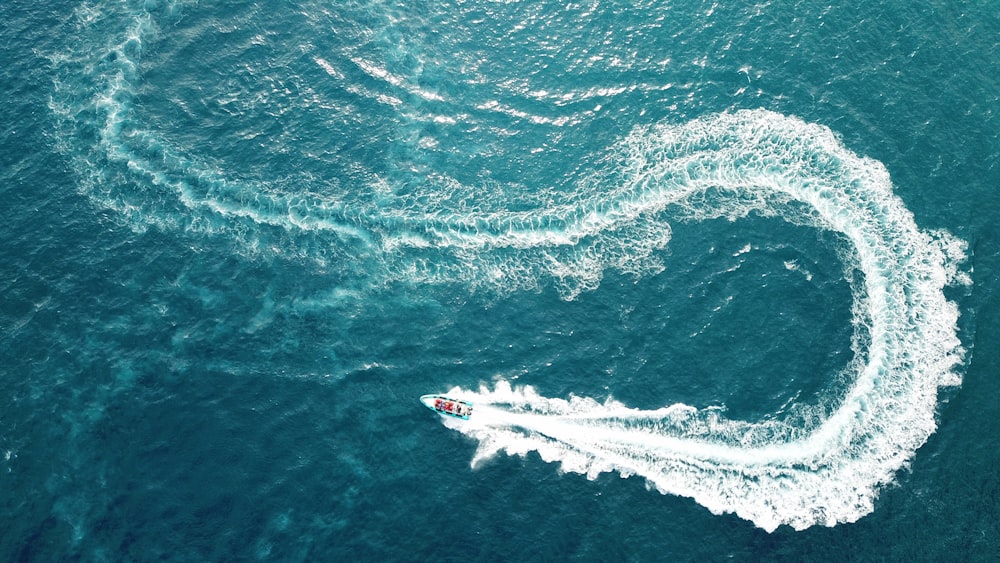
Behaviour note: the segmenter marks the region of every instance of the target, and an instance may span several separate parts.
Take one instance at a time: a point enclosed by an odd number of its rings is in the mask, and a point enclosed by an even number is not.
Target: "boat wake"
[[[958,310],[942,293],[946,285],[971,282],[956,266],[964,259],[964,244],[945,232],[921,232],[903,203],[892,192],[889,176],[881,164],[849,153],[828,129],[765,111],[746,111],[703,118],[680,126],[663,125],[634,132],[621,146],[622,158],[605,212],[572,223],[579,229],[595,228],[603,237],[623,234],[618,221],[648,229],[662,215],[692,220],[722,217],[737,219],[753,212],[839,233],[849,243],[844,271],[861,271],[864,283],[852,284],[856,361],[847,368],[850,385],[839,405],[801,405],[795,415],[754,422],[727,419],[718,408],[700,409],[680,404],[652,411],[633,410],[617,403],[575,398],[567,401],[541,397],[530,388],[514,389],[502,381],[494,390],[451,390],[478,405],[504,405],[503,413],[469,426],[451,426],[481,442],[473,464],[501,450],[513,455],[537,450],[545,460],[560,463],[564,470],[594,475],[607,470],[644,477],[661,492],[690,497],[715,513],[732,512],[771,532],[783,523],[796,529],[854,521],[871,512],[878,493],[936,429],[935,412],[939,387],[961,383],[955,368],[964,356],[956,333]],[[642,258],[649,248],[638,245]]]
[[[515,454],[536,451],[565,470],[593,475],[606,471],[642,476],[662,492],[690,497],[715,513],[732,512],[769,531],[784,523],[796,529],[854,521],[871,512],[875,497],[934,431],[938,387],[961,383],[956,369],[965,354],[956,335],[958,308],[943,295],[946,285],[971,282],[957,267],[964,260],[965,244],[944,231],[921,231],[893,188],[883,165],[851,153],[828,128],[768,111],[742,111],[638,128],[611,149],[590,174],[580,174],[558,190],[535,189],[541,196],[511,202],[511,190],[485,189],[432,173],[405,190],[393,190],[385,176],[372,175],[370,185],[337,191],[307,178],[242,180],[227,176],[219,162],[190,153],[146,121],[138,97],[143,90],[142,54],[146,43],[170,30],[156,18],[179,19],[177,15],[128,12],[110,41],[103,35],[111,17],[81,11],[78,17],[80,37],[97,34],[92,44],[50,57],[62,75],[80,78],[72,86],[57,84],[50,105],[68,141],[63,148],[81,170],[82,190],[98,205],[118,212],[130,226],[229,236],[255,250],[293,245],[326,264],[336,264],[342,282],[381,288],[394,281],[421,284],[447,283],[510,292],[552,283],[566,299],[597,287],[608,269],[645,277],[662,271],[673,222],[762,215],[836,233],[845,241],[844,272],[861,272],[864,281],[852,284],[856,361],[847,367],[849,385],[838,405],[802,406],[795,415],[754,422],[727,419],[719,410],[675,405],[647,412],[585,398],[553,399],[501,382],[494,389],[454,390],[453,395],[471,398],[477,409],[469,421],[445,420],[446,424],[481,442],[473,464],[497,452]],[[474,109],[483,102],[421,94],[420,105],[431,115],[494,115]],[[412,84],[355,61],[381,88],[399,95],[389,107],[399,106]],[[328,75],[349,63],[321,60]]]

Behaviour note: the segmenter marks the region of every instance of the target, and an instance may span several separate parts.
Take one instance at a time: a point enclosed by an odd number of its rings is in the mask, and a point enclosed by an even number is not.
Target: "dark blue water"
[[[1000,146],[998,139],[1000,14],[990,2],[822,6],[724,3],[277,3],[95,2],[72,4],[11,2],[0,5],[3,120],[0,124],[0,195],[5,213],[0,246],[0,558],[7,560],[515,560],[835,559],[988,560],[1000,557],[997,375]],[[419,405],[419,395],[450,391],[472,399],[478,409],[468,423],[444,420]]]

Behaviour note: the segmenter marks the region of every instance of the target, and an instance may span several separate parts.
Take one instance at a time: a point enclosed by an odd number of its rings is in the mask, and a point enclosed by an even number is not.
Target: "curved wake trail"
[[[942,293],[948,283],[968,282],[955,266],[964,258],[964,245],[946,233],[923,233],[892,190],[888,175],[880,163],[847,152],[829,130],[763,110],[708,117],[680,126],[663,126],[637,132],[624,143],[625,164],[615,193],[621,215],[638,224],[673,205],[689,219],[725,216],[737,219],[753,211],[841,233],[852,247],[845,266],[862,271],[865,281],[854,289],[854,311],[860,359],[849,368],[851,384],[840,404],[802,408],[799,417],[752,422],[725,419],[718,411],[681,405],[650,412],[580,400],[562,402],[504,386],[475,393],[454,389],[478,404],[510,403],[535,414],[512,421],[528,433],[512,432],[501,425],[457,428],[482,442],[478,459],[499,450],[515,453],[536,450],[565,469],[590,474],[611,470],[642,475],[663,492],[691,497],[714,512],[733,512],[769,531],[784,523],[798,529],[854,521],[872,511],[877,494],[936,429],[934,417],[939,386],[961,383],[954,370],[964,355],[956,334],[958,310]],[[822,420],[814,428],[804,429],[795,422],[804,418]]]
[[[386,198],[352,199],[350,190],[334,195],[309,184],[285,191],[263,182],[239,182],[174,145],[143,122],[136,100],[142,84],[141,57],[144,42],[160,33],[155,17],[145,12],[127,15],[118,42],[52,57],[61,72],[83,76],[91,89],[57,87],[51,106],[71,137],[91,151],[66,146],[86,175],[84,191],[98,204],[117,211],[137,228],[196,229],[232,235],[251,247],[271,228],[321,254],[330,253],[361,282],[377,288],[397,279],[413,283],[458,283],[508,292],[552,282],[568,300],[599,285],[603,272],[612,269],[643,277],[663,270],[662,251],[670,245],[671,221],[745,217],[753,213],[839,233],[847,245],[845,271],[860,270],[864,283],[853,284],[856,362],[846,368],[850,385],[839,404],[799,407],[796,416],[755,422],[727,419],[717,410],[678,405],[642,412],[611,402],[550,399],[502,383],[493,390],[455,391],[474,400],[479,410],[471,424],[448,423],[481,442],[474,463],[500,450],[515,455],[535,450],[564,469],[594,475],[606,470],[641,475],[662,492],[689,496],[716,513],[732,512],[769,531],[784,523],[797,529],[854,521],[871,512],[878,492],[934,432],[938,388],[961,383],[956,370],[964,354],[957,336],[958,309],[943,296],[945,285],[970,282],[959,269],[966,245],[945,232],[923,232],[892,188],[888,173],[880,163],[854,154],[827,128],[768,111],[741,111],[637,129],[619,144],[592,174],[577,179],[570,189],[529,208],[512,206],[502,192],[429,179],[406,198],[392,197],[374,179],[368,192],[387,193]],[[81,28],[103,18],[83,12]],[[474,208],[455,207],[448,202],[475,200]],[[446,105],[449,100],[428,98],[425,105]]]

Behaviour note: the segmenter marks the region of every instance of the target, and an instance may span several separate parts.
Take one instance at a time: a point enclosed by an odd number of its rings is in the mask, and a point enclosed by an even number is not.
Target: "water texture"
[[[4,94],[0,188],[6,209],[0,276],[0,488],[3,559],[549,560],[830,559],[984,560],[999,554],[997,456],[997,239],[1000,84],[995,76],[1000,16],[989,3],[857,5],[701,3],[416,2],[272,3],[101,2],[9,3],[0,8]],[[468,398],[477,406],[469,422],[436,417],[416,400],[435,391]]]

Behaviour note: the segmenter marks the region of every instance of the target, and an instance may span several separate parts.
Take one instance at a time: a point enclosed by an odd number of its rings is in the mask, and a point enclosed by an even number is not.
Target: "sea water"
[[[547,560],[782,559],[988,559],[998,556],[996,289],[1000,83],[995,76],[1000,15],[989,3],[848,5],[694,2],[304,2],[288,3],[107,2],[10,3],[0,7],[5,112],[1,174],[5,216],[0,324],[4,396],[0,411],[3,530],[0,551],[7,559]],[[469,422],[435,417],[416,399],[438,391],[460,395],[477,405]]]

